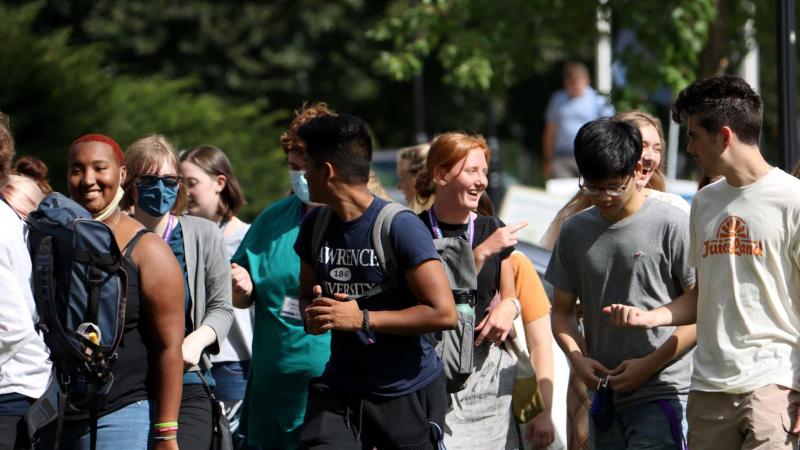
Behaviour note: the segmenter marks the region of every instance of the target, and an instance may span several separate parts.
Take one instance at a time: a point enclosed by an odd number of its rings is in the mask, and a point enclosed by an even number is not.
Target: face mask
[[[137,181],[138,196],[137,207],[141,208],[144,212],[154,217],[159,217],[167,214],[174,205],[177,195],[179,186],[177,184],[173,186],[166,186],[163,180],[156,177],[155,179],[146,181]]]
[[[290,170],[290,180],[292,189],[295,195],[304,203],[309,204],[310,202],[310,196],[307,181],[304,175],[306,171],[300,171]]]

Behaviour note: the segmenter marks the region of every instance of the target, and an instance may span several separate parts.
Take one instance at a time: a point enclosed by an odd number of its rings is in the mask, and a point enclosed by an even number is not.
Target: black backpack
[[[112,231],[102,222],[93,220],[89,212],[72,200],[58,193],[47,196],[28,217],[30,231],[29,239],[33,270],[33,293],[39,317],[38,328],[42,331],[54,365],[54,378],[50,390],[58,389],[58,422],[56,434],[56,449],[65,414],[89,414],[91,448],[95,449],[98,411],[104,408],[106,395],[114,380],[111,370],[117,358],[116,352],[122,338],[125,316],[127,277],[122,264],[122,256]],[[40,423],[48,420],[40,407]],[[52,412],[52,405],[44,412]],[[43,423],[33,425],[41,427]]]

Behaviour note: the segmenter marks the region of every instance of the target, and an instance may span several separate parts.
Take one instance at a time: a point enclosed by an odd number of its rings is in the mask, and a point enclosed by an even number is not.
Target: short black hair
[[[763,102],[760,96],[741,78],[730,75],[723,75],[695,81],[678,94],[672,106],[672,117],[675,122],[680,123],[686,120],[690,116],[697,116],[700,126],[710,133],[718,133],[723,126],[728,126],[734,131],[741,142],[750,145],[754,145],[758,143],[762,125]]]
[[[314,118],[299,128],[298,135],[304,141],[305,151],[315,165],[320,166],[327,162],[334,166],[342,181],[348,184],[364,184],[368,183],[372,152],[372,141],[365,123],[360,119],[354,116],[346,114],[338,115],[323,115]]]
[[[574,142],[574,152],[577,165],[580,173],[584,179],[595,182],[600,182],[615,178],[620,178],[633,174],[642,153],[642,139],[638,128],[627,122],[610,118],[602,118],[587,123],[579,129]]]

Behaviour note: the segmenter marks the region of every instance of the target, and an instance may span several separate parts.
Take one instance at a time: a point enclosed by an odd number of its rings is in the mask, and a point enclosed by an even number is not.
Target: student
[[[178,446],[185,450],[208,450],[212,436],[212,414],[211,403],[198,372],[209,378],[211,365],[209,355],[218,353],[220,344],[225,338],[233,320],[231,301],[230,266],[224,250],[222,235],[212,222],[198,217],[182,215],[187,203],[185,188],[181,180],[180,167],[173,147],[163,136],[151,134],[132,143],[127,152],[127,177],[123,185],[126,191],[121,203],[123,208],[134,206],[134,218],[167,243],[181,267],[184,290],[185,335],[182,345],[184,375],[178,434]],[[213,377],[207,383],[213,384]]]
[[[633,305],[664,305],[694,285],[694,273],[687,263],[688,233],[688,216],[672,205],[646,197],[634,186],[642,168],[640,161],[642,146],[641,134],[632,124],[612,119],[600,119],[583,125],[575,139],[575,156],[581,176],[581,190],[592,199],[593,207],[578,213],[564,223],[544,278],[554,285],[552,320],[553,333],[576,373],[590,389],[598,388],[601,380],[614,392],[611,398],[596,391],[594,402],[614,405],[604,416],[591,416],[589,429],[592,448],[635,448],[674,449],[682,444],[684,432],[682,428],[685,399],[689,389],[690,357],[686,352],[694,342],[694,326],[646,332],[615,327],[602,315],[601,308],[621,300]],[[575,303],[579,297],[583,308],[585,338],[579,333],[574,314]]]
[[[231,258],[238,248],[250,226],[236,217],[239,210],[245,203],[244,196],[226,155],[221,149],[210,145],[202,145],[180,154],[181,168],[187,189],[189,214],[207,219],[217,224],[222,234],[226,257]],[[211,373],[215,381],[214,394],[216,399],[223,402],[228,414],[232,411],[238,411],[245,394],[251,356],[251,344],[253,336],[252,309],[233,309],[233,322],[226,339],[221,345],[219,353],[211,357],[212,366]],[[232,423],[232,433],[236,431]]]
[[[417,196],[416,185],[417,176],[424,170],[430,145],[426,143],[399,149],[396,156],[396,171],[398,179],[397,187],[403,194],[406,205],[415,212],[419,212],[429,209],[432,198],[427,202],[421,203]]]
[[[42,338],[35,329],[37,317],[31,286],[32,266],[26,243],[27,227],[21,215],[13,208],[14,203],[9,196],[16,189],[9,189],[10,163],[14,154],[14,143],[6,116],[0,112],[0,185],[3,197],[0,201],[0,260],[0,435],[0,450],[11,450],[30,448],[24,416],[31,403],[44,393],[50,379],[51,365],[49,361],[49,352]]]
[[[126,178],[125,158],[119,145],[107,136],[91,134],[77,139],[69,148],[67,182],[71,198],[89,211],[96,220],[100,220],[110,227],[124,256],[123,265],[128,277],[128,283],[123,341],[118,350],[118,358],[111,371],[114,379],[107,396],[105,407],[99,412],[97,442],[97,449],[119,449],[122,444],[127,449],[148,450],[148,437],[153,430],[153,449],[178,449],[174,430],[156,432],[151,425],[177,422],[182,388],[181,378],[182,370],[181,344],[183,337],[183,285],[181,271],[168,246],[155,234],[146,232],[140,223],[121,212],[118,205],[123,195],[122,183]],[[61,439],[61,449],[90,449],[89,426],[87,416],[67,417]]]
[[[323,115],[300,127],[299,134],[305,145],[306,177],[311,201],[328,205],[331,218],[323,233],[318,254],[311,248],[314,226],[322,207],[311,211],[302,222],[295,248],[301,260],[300,283],[300,307],[307,331],[313,335],[331,331],[331,356],[322,376],[309,382],[309,400],[301,436],[301,448],[327,449],[397,448],[433,449],[441,438],[447,404],[443,368],[426,333],[453,328],[456,323],[455,305],[446,275],[426,228],[412,212],[400,212],[392,222],[390,239],[400,274],[400,286],[378,295],[347,301],[348,295],[361,294],[384,282],[389,275],[381,270],[370,235],[377,214],[389,203],[372,195],[366,188],[373,147],[366,126],[360,119],[347,115]]]
[[[762,100],[744,80],[731,76],[720,76],[696,81],[679,94],[672,108],[673,119],[687,124],[689,138],[687,148],[705,172],[721,175],[725,178],[708,185],[695,195],[692,206],[690,263],[697,268],[698,287],[665,307],[656,309],[614,305],[607,310],[616,324],[650,327],[697,322],[697,342],[688,411],[690,449],[709,449],[796,448],[800,424],[797,414],[800,397],[800,354],[797,350],[800,328],[797,300],[800,284],[800,181],[765,161],[758,145],[762,122]]]
[[[306,409],[308,382],[321,374],[330,356],[330,334],[313,335],[305,332],[299,309],[300,260],[293,248],[299,231],[302,218],[318,205],[311,203],[305,178],[304,145],[297,133],[299,128],[317,116],[335,113],[323,103],[303,105],[297,112],[287,130],[281,135],[280,142],[286,156],[292,194],[267,206],[258,216],[232,259],[233,295],[234,306],[241,309],[255,305],[255,315],[251,369],[255,376],[249,378],[242,426],[250,446],[257,449],[278,448],[296,449],[299,444],[300,431]]]
[[[515,291],[514,275],[509,257],[516,242],[515,232],[525,224],[518,224],[507,227],[494,217],[479,215],[474,212],[480,205],[480,198],[488,184],[487,174],[491,151],[483,137],[456,132],[439,135],[431,144],[424,171],[419,174],[416,185],[419,199],[423,202],[432,201],[432,208],[418,214],[429,230],[428,239],[466,236],[470,241],[477,274],[477,297],[475,306],[474,356],[474,373],[470,374],[463,389],[450,395],[450,407],[446,419],[445,445],[451,448],[467,448],[473,446],[490,449],[518,448],[517,430],[512,415],[511,403],[516,373],[516,358],[500,347],[522,309]],[[553,391],[549,390],[545,401],[548,411]],[[490,309],[491,301],[498,295],[500,300]],[[552,372],[543,375],[552,379]]]

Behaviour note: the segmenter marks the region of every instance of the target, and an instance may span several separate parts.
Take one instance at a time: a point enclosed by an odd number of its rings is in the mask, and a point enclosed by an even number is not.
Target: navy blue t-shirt
[[[419,390],[442,374],[442,367],[428,336],[409,336],[375,333],[374,344],[369,344],[356,333],[333,330],[331,338],[331,355],[322,377],[331,387],[349,392],[370,393],[385,396],[400,396]],[[316,267],[316,282],[323,288],[323,296],[333,298],[334,293],[359,295],[384,282],[384,275],[373,247],[371,236],[373,225],[379,212],[387,202],[375,197],[370,206],[359,218],[346,222],[333,213],[324,235],[318,255],[313,255],[312,242],[313,229],[319,209],[310,212],[302,221],[295,249],[302,261]],[[439,258],[425,225],[411,211],[397,214],[392,224],[390,236],[399,268],[403,273],[425,261]],[[371,311],[400,310],[419,304],[403,280],[401,288],[359,301],[359,305]]]

